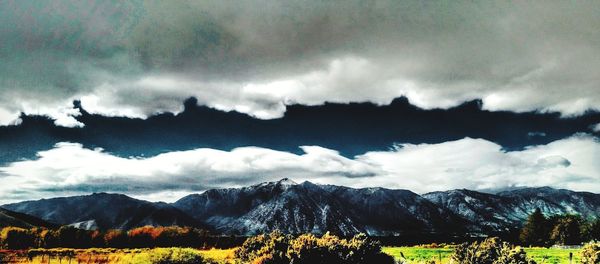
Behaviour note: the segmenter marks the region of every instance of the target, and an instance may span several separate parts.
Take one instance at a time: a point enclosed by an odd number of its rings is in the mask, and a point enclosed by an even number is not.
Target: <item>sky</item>
[[[237,187],[285,178],[355,187],[381,187],[407,189],[419,193],[460,188],[480,190],[543,186],[600,193],[600,3],[592,1],[501,2],[497,1],[261,1],[16,1],[0,1],[0,203],[97,192],[116,192],[154,201],[170,201],[211,188]]]

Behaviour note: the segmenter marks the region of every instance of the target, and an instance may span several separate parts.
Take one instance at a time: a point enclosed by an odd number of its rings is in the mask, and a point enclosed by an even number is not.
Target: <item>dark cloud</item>
[[[328,102],[370,102],[387,105],[395,97],[404,96],[421,108],[452,107],[470,100],[481,99],[485,109],[520,111],[558,111],[566,115],[578,115],[600,106],[598,73],[594,70],[600,67],[600,36],[597,28],[600,23],[600,5],[594,2],[481,2],[459,1],[445,2],[399,1],[235,1],[135,1],[123,2],[62,0],[43,3],[20,1],[3,1],[0,5],[0,59],[0,124],[10,124],[22,113],[48,115],[62,126],[80,126],[73,118],[78,112],[64,112],[72,100],[81,99],[89,112],[112,116],[145,117],[161,112],[179,112],[179,101],[194,95],[201,104],[221,110],[235,110],[262,118],[279,118],[290,104],[316,105]]]

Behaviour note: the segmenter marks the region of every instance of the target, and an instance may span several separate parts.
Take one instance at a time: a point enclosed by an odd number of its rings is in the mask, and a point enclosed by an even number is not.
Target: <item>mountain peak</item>
[[[288,178],[284,178],[280,180],[276,183],[283,185],[296,185],[299,184],[294,181]]]
[[[252,187],[256,187],[275,186],[280,186],[287,187],[295,185],[298,185],[298,183],[288,178],[283,178],[277,181],[271,181],[259,183],[255,185],[251,186]]]

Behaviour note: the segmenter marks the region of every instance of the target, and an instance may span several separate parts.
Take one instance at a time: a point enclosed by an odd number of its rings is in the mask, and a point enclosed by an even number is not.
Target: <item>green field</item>
[[[448,263],[450,255],[453,253],[454,249],[452,248],[428,248],[418,247],[385,247],[381,250],[386,253],[393,256],[396,259],[409,261],[407,262],[412,263],[419,263],[433,260],[438,264],[441,258],[441,263]]]
[[[433,260],[437,263],[449,263],[449,258],[453,251],[453,248],[435,248],[413,247],[384,247],[383,250],[386,253],[391,255],[395,258],[401,260],[405,260],[409,263],[426,263]],[[579,263],[579,249],[531,248],[524,248],[528,256],[534,259],[539,264],[545,263],[556,264],[569,264],[569,253],[573,253],[573,263]]]

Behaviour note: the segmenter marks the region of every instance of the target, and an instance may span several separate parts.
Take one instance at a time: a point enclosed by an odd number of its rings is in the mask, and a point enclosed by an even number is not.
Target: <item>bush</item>
[[[0,233],[0,240],[4,248],[11,249],[26,249],[34,246],[36,241],[36,236],[31,230],[15,227],[4,227]]]
[[[471,244],[466,243],[458,246],[451,258],[454,262],[464,264],[506,264],[510,263],[521,264],[535,264],[533,260],[527,258],[526,253],[520,247],[516,247],[500,240],[499,238],[488,238],[481,242],[474,242]]]
[[[581,251],[581,263],[584,264],[599,264],[600,262],[600,242],[592,242],[585,244]]]
[[[249,262],[254,263],[288,263],[286,255],[287,249],[292,238],[288,235],[285,235],[278,231],[275,231],[267,235],[260,235],[249,238],[245,241],[241,247],[236,250],[235,255],[240,260],[245,263]]]
[[[381,252],[381,248],[380,244],[370,239],[365,234],[360,234],[349,240],[339,238],[328,233],[319,238],[311,234],[307,234],[294,238],[276,231],[267,235],[260,235],[247,239],[241,247],[236,250],[235,255],[242,263],[271,264],[287,263],[300,264],[315,264],[324,263],[332,264],[355,263],[359,264],[364,263],[378,263],[382,264],[395,262],[392,257]]]
[[[131,263],[141,263],[164,264],[192,264],[215,263],[213,261],[205,259],[198,251],[190,248],[157,248],[136,255],[132,260]]]

